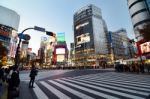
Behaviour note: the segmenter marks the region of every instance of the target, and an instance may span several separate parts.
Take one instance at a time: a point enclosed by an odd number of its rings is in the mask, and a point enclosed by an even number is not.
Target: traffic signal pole
[[[23,33],[28,30],[31,29],[35,29],[33,28],[27,28],[23,30],[20,35],[22,36],[20,37],[19,36],[19,40],[16,52],[15,57],[15,66],[18,67],[19,66],[20,56],[20,46],[22,39],[22,37]]]
[[[33,29],[38,31],[45,32],[45,28],[37,27],[39,26],[35,26],[33,27],[24,29],[21,33],[21,35],[20,33],[21,37],[19,37],[19,40],[16,52],[15,57],[15,67],[18,68],[19,67],[20,55],[20,45],[23,38],[22,39],[23,35],[23,34],[25,31]]]

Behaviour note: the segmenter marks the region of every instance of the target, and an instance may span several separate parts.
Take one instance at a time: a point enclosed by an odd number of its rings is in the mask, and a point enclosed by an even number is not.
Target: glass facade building
[[[107,34],[108,38],[109,48],[110,52],[113,56],[113,60],[126,59],[130,58],[130,55],[129,48],[130,50],[129,45],[129,41],[126,30],[124,29],[120,29],[114,32],[110,32],[112,31],[108,32],[108,36]]]
[[[94,56],[97,55],[103,55],[108,54],[108,49],[106,36],[107,28],[105,22],[102,17],[101,13],[101,9],[93,5],[88,5],[78,10],[74,15],[74,34],[75,52],[75,56],[77,61],[83,61],[87,63],[89,62],[93,64],[95,64],[96,57]]]

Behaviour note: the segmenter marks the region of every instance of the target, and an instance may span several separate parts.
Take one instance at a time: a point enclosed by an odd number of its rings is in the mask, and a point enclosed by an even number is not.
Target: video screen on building
[[[87,34],[83,34],[79,36],[77,36],[77,45],[80,44],[88,42],[90,42],[90,37],[89,33],[85,33]]]
[[[150,51],[150,42],[146,42],[140,45],[141,51],[142,54],[147,53],[149,53]]]
[[[65,55],[57,55],[57,62],[64,62],[65,58]]]
[[[56,54],[65,54],[65,48],[57,48],[56,50]]]

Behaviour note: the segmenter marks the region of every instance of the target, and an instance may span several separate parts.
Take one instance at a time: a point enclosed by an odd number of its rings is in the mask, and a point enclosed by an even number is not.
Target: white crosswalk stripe
[[[98,83],[96,81],[96,83],[92,81],[88,80],[82,80],[78,79],[77,81],[85,82],[86,83],[93,84],[105,87],[112,88],[116,90],[119,90],[133,93],[138,94],[145,95],[146,96],[150,94],[146,92],[139,91],[128,89],[123,88],[119,87],[117,87],[110,85],[105,85],[107,84],[111,84],[109,83],[104,82],[106,83],[104,84]],[[129,88],[131,87],[126,87]],[[68,80],[67,78],[66,80]],[[71,81],[70,79],[69,81]],[[73,82],[75,82],[74,80]],[[65,80],[65,79],[64,78],[64,80]],[[113,83],[113,85],[114,85],[114,84]]]
[[[146,99],[150,98],[150,76],[130,74],[125,74],[112,72],[106,73],[101,73],[85,75],[74,77],[69,77],[51,80],[43,81],[38,81],[40,82],[36,84],[35,89],[33,89],[34,92],[38,99],[52,99],[51,97],[47,97],[49,96],[48,93],[50,93],[59,99],[67,99],[76,98],[73,96],[75,96],[81,99],[94,99],[98,97],[99,97],[99,99],[103,98],[110,99]],[[46,88],[48,92],[42,91]],[[41,96],[38,94],[42,93]]]
[[[49,99],[45,93],[36,85],[38,84],[34,84],[35,88],[33,89],[38,99]]]
[[[83,98],[88,99],[95,99],[89,96],[79,92],[75,90],[61,84],[51,80],[50,82],[68,91],[71,92],[77,96],[83,99]]]
[[[57,96],[60,98],[58,99],[71,99],[71,98],[61,92],[48,84],[43,81],[41,82],[40,83],[50,90],[52,92]]]
[[[103,91],[110,92],[110,93],[113,92],[114,94],[120,95],[125,97],[132,98],[132,99],[142,99],[141,97],[138,97],[133,95],[129,95],[130,94],[122,93],[118,91],[107,89],[106,88],[98,87],[98,86],[90,85],[90,84],[82,83],[82,82],[77,82],[77,81],[70,80],[68,79],[67,81],[71,81],[71,82],[74,82],[88,87],[94,88],[99,90],[103,90]],[[56,80],[64,83],[70,84],[71,83],[65,82],[66,81]],[[108,98],[108,97],[104,97],[104,98]],[[73,84],[71,84],[72,86]],[[84,88],[83,86],[82,88]],[[109,98],[111,99],[110,97]],[[144,98],[143,99],[144,99]]]
[[[84,90],[91,93],[105,98],[110,99],[119,99],[119,98],[108,95],[107,95],[103,93],[98,92],[91,89],[89,89],[85,87],[84,87],[74,84],[61,80],[57,79],[57,81],[70,85],[76,88],[78,88],[82,90]],[[84,82],[84,84],[85,84],[85,83]]]

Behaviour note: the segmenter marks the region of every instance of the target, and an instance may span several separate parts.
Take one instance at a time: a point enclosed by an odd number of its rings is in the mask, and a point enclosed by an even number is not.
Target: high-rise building
[[[127,0],[128,4],[129,12],[131,16],[131,18],[135,32],[135,36],[137,39],[137,41],[141,41],[139,40],[143,39],[138,30],[139,29],[143,28],[144,25],[148,23],[150,23],[150,0]]]
[[[119,30],[118,30],[114,32],[108,32],[107,37],[108,37],[109,51],[111,55],[112,53],[113,58],[112,60],[126,59],[131,58],[132,55],[133,57],[132,52],[131,48],[132,49],[130,46],[129,41],[126,30],[125,29],[121,29]]]
[[[78,10],[74,15],[74,34],[75,52],[75,60],[76,60],[78,64],[76,65],[83,65],[81,66],[90,65],[94,65],[96,64],[96,60],[98,60],[96,55],[100,55],[99,58],[101,58],[108,54],[108,48],[106,36],[107,28],[106,24],[102,17],[101,10],[101,9],[91,4],[90,4]]]
[[[149,24],[150,24],[150,0],[127,0],[128,4],[129,11],[131,16],[131,18],[133,25],[135,33],[135,36],[137,41],[136,43],[138,51],[137,55],[139,56],[144,55],[144,56],[148,56],[148,53],[150,53],[150,50],[147,50],[146,53],[143,53],[143,51],[145,47],[143,47],[143,45],[147,45],[149,42],[146,43],[142,35],[139,31],[139,29],[143,29],[143,26]],[[147,47],[146,47],[146,48],[150,49]]]

